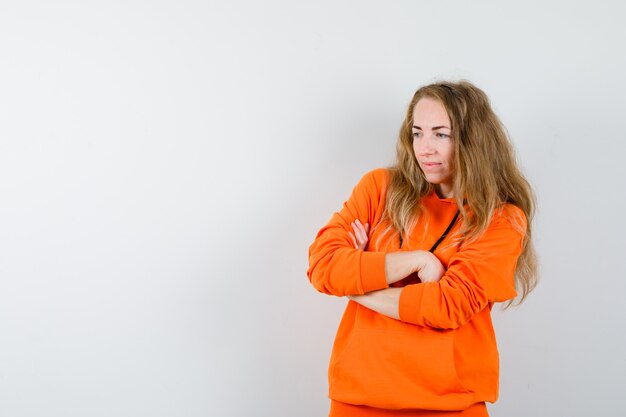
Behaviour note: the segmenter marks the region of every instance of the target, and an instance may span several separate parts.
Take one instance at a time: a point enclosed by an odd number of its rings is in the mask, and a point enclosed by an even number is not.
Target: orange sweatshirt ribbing
[[[522,210],[511,205],[507,205],[496,213],[489,227],[478,239],[463,241],[458,234],[459,222],[434,253],[447,269],[440,282],[422,283],[415,277],[410,277],[393,285],[402,287],[399,308],[400,320],[394,320],[350,301],[347,306],[336,336],[329,368],[329,397],[343,403],[390,409],[463,410],[476,403],[496,401],[498,389],[498,354],[490,314],[492,303],[515,298],[514,269],[521,251],[525,220]],[[344,205],[319,232],[309,251],[309,268],[307,274],[313,286],[323,293],[340,296],[364,293],[388,287],[385,275],[385,253],[400,250],[428,250],[445,229],[458,209],[454,199],[440,199],[434,193],[421,200],[422,210],[416,227],[401,248],[397,234],[390,232],[382,218],[389,175],[388,170],[378,169],[365,175]],[[371,225],[368,247],[363,251],[354,249],[348,233],[355,218]]]

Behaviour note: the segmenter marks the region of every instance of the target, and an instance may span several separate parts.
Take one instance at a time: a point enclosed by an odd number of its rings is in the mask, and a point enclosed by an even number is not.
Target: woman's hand
[[[352,228],[354,232],[347,232],[351,238],[356,249],[364,250],[367,245],[368,241],[369,224],[367,222],[364,226],[357,218],[355,221],[351,223]]]
[[[445,270],[442,264],[436,256],[430,252],[426,251],[415,251],[419,253],[419,258],[417,270],[417,273],[422,282],[435,282],[439,281],[444,274]]]

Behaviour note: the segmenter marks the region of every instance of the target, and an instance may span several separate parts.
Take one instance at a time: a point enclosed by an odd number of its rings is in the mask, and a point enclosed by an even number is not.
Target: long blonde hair
[[[450,119],[454,144],[454,178],[453,183],[454,195],[463,220],[461,232],[466,240],[477,238],[489,225],[495,212],[508,202],[520,208],[526,216],[523,245],[523,250],[516,265],[515,280],[519,294],[518,303],[522,302],[537,283],[537,262],[532,240],[532,221],[535,209],[535,199],[531,186],[522,174],[516,162],[513,149],[504,127],[492,109],[487,95],[468,81],[455,82],[440,82],[425,86],[417,90],[412,99],[401,127],[397,147],[397,162],[391,169],[391,176],[386,198],[385,216],[395,230],[402,235],[409,234],[420,214],[420,199],[433,191],[433,185],[427,181],[416,160],[413,148],[413,110],[419,100],[426,97],[438,100],[445,108]]]

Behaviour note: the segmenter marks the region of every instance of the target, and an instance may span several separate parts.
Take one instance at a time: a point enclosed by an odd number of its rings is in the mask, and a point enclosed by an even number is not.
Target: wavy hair
[[[522,253],[517,262],[515,276],[516,287],[520,295],[517,304],[521,303],[537,284],[537,262],[532,240],[532,221],[535,210],[535,198],[531,186],[520,171],[506,130],[492,109],[488,97],[483,91],[467,81],[454,82],[440,82],[425,86],[416,91],[411,101],[399,134],[396,163],[391,169],[391,176],[386,198],[385,216],[395,230],[402,235],[410,233],[421,212],[420,199],[433,191],[433,185],[427,181],[416,160],[413,148],[413,109],[420,99],[426,97],[438,100],[445,108],[450,119],[454,146],[454,174],[453,185],[454,195],[463,220],[460,232],[465,240],[475,239],[483,233],[490,223],[495,212],[507,203],[520,207],[526,217],[526,222],[516,222],[524,234]]]

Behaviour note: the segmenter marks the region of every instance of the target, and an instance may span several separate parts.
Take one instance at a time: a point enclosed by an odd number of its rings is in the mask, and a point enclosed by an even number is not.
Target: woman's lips
[[[424,162],[421,164],[423,169],[426,171],[430,171],[435,170],[442,165],[440,164],[442,163],[430,162]]]

